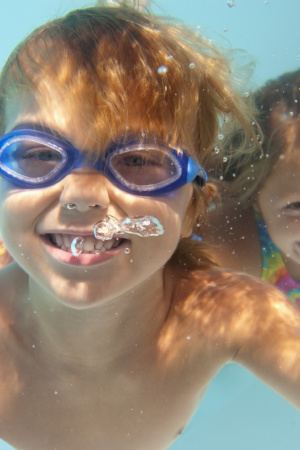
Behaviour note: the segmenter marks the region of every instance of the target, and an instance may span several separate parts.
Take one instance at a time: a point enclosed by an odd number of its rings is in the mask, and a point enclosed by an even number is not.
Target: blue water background
[[[169,15],[180,19],[194,28],[199,29],[208,37],[226,49],[238,48],[243,51],[236,52],[236,66],[247,65],[239,71],[245,80],[241,90],[251,90],[267,80],[289,70],[293,70],[299,67],[300,57],[300,1],[293,0],[236,0],[234,7],[229,7],[227,0],[162,0],[156,2],[154,10],[163,15]],[[284,400],[264,385],[246,370],[238,366],[230,364],[223,369],[212,382],[199,409],[181,437],[172,446],[170,450],[291,450],[298,449],[300,444],[300,414]],[[84,6],[91,6],[93,2],[78,0],[12,0],[4,2],[1,8],[0,47],[0,66],[2,66],[10,52],[31,30],[47,20],[60,16],[70,10]],[[0,442],[0,450],[10,450],[10,446]],[[250,79],[250,66],[254,71]]]

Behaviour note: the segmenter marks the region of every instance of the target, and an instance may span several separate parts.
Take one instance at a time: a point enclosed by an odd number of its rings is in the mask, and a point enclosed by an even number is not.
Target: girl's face
[[[119,189],[96,170],[83,168],[74,171],[52,186],[34,189],[21,189],[2,179],[0,186],[0,223],[2,236],[8,250],[19,265],[26,271],[36,284],[43,288],[64,304],[79,308],[91,306],[105,299],[115,298],[133,289],[156,273],[160,271],[176,249],[182,230],[183,220],[193,191],[190,184],[161,197],[143,197],[133,195]],[[150,215],[157,217],[164,227],[165,233],[160,237],[144,238],[132,236],[126,246],[129,250],[121,249],[116,251],[113,256],[99,263],[90,265],[76,265],[63,262],[49,251],[43,236],[48,233],[64,235],[67,230],[79,235],[82,230],[92,233],[93,224],[104,218],[107,214],[121,220],[127,217]],[[82,117],[78,118],[75,113],[64,109],[63,101],[59,105],[53,97],[52,114],[48,103],[47,108],[33,108],[30,100],[13,106],[7,119],[7,132],[22,122],[38,123],[57,131],[83,152],[88,146],[88,123],[82,123]],[[68,203],[76,204],[76,208],[70,210],[64,207]],[[100,206],[97,208],[89,208],[95,204]]]
[[[283,154],[273,169],[265,184],[258,194],[258,204],[264,219],[268,228],[268,231],[272,239],[286,257],[294,261],[295,263],[300,264],[300,162],[300,145],[287,155]]]

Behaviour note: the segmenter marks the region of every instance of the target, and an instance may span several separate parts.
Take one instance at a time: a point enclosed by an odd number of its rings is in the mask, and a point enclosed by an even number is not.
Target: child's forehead
[[[45,129],[49,132],[51,130],[53,134],[57,134],[73,143],[75,145],[83,148],[90,143],[89,138],[90,131],[86,124],[76,118],[76,115],[72,115],[61,105],[53,104],[53,108],[50,108],[50,105],[35,105],[31,102],[22,102],[16,107],[10,107],[6,114],[6,131],[9,131],[16,127],[21,127],[24,123],[24,127],[28,128],[37,126]]]
[[[128,136],[157,138],[166,144],[184,147],[187,152],[189,150],[188,146],[181,142],[176,141],[176,132],[170,133],[170,129],[161,122],[152,121],[147,118],[143,119],[142,110],[139,114],[135,111],[131,114],[128,108],[125,116],[117,118],[113,121],[106,117],[104,112],[103,117],[92,106],[79,102],[74,106],[74,101],[69,101],[68,96],[62,96],[61,92],[57,91],[53,88],[50,95],[38,97],[33,93],[28,92],[20,96],[11,97],[7,103],[6,108],[6,132],[11,130],[17,126],[24,124],[31,124],[49,130],[72,143],[75,146],[83,150],[94,151],[98,152],[104,150],[110,143],[121,139]]]

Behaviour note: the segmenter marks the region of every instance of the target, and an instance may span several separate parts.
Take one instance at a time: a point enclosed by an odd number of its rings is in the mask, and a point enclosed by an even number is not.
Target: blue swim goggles
[[[122,190],[135,195],[149,196],[162,195],[174,190],[186,184],[195,181],[202,187],[207,180],[206,172],[197,162],[180,149],[170,147],[154,140],[149,140],[144,138],[119,141],[110,146],[95,162],[89,162],[86,155],[66,140],[42,129],[18,127],[0,138],[0,174],[13,184],[23,188],[42,188],[55,184],[76,169],[83,167],[90,167],[101,172],[115,185]]]

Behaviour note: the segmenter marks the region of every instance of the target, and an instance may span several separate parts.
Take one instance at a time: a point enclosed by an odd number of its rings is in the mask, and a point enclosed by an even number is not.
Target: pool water
[[[288,450],[298,448],[300,436],[300,416],[299,411],[288,403],[276,393],[262,383],[243,367],[235,364],[228,364],[219,373],[210,385],[202,402],[184,432],[168,450]]]

